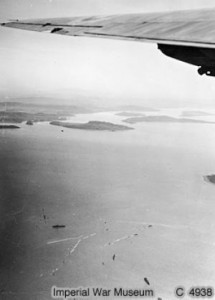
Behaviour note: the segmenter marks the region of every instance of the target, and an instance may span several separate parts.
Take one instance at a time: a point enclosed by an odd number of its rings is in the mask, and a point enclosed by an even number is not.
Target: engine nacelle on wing
[[[184,46],[170,45],[162,44],[158,44],[158,48],[165,55],[170,57],[199,67],[198,72],[201,75],[205,74],[208,76],[214,76],[215,78],[215,49]]]
[[[215,69],[214,67],[212,68],[207,67],[203,66],[199,68],[198,71],[199,75],[203,75],[206,74],[204,75],[215,77]]]

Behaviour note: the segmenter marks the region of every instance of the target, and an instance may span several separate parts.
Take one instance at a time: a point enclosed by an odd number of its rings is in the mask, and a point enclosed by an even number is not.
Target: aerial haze
[[[91,290],[88,298],[79,296],[74,299],[119,299],[113,289],[138,289],[154,295],[155,300],[176,300],[175,288],[182,285],[187,291],[193,286],[213,287],[215,280],[215,259],[214,255],[215,237],[214,183],[215,179],[215,125],[214,78],[198,75],[195,67],[170,59],[157,50],[156,44],[150,44],[111,40],[59,36],[0,27],[0,137],[1,141],[0,154],[0,300],[52,300],[52,287]],[[17,0],[0,0],[0,20],[73,16],[78,15],[100,15],[213,7],[213,1],[151,0]],[[110,289],[111,295],[105,298],[93,295],[92,287]]]

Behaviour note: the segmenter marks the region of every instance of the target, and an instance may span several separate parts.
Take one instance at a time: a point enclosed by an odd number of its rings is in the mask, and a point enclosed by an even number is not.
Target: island
[[[29,120],[27,120],[26,125],[33,125],[33,121]]]
[[[215,184],[215,174],[210,175],[204,176],[204,180],[207,182],[214,184]]]
[[[122,121],[131,124],[133,124],[141,122],[155,122],[172,123],[201,123],[210,124],[214,124],[214,122],[209,122],[200,120],[196,120],[183,118],[176,118],[168,116],[163,115],[159,116],[150,116],[136,117],[128,118]]]
[[[127,126],[115,124],[109,122],[95,121],[90,121],[87,123],[73,123],[57,121],[53,121],[49,123],[52,125],[75,129],[92,130],[103,131],[101,130],[112,131],[121,131],[134,129],[132,128]]]
[[[0,129],[18,129],[21,127],[14,125],[9,125],[5,124],[7,125],[3,124],[0,124]]]

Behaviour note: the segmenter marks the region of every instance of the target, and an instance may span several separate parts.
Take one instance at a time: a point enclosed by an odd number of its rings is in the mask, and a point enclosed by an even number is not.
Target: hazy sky
[[[0,32],[0,91],[1,101],[8,97],[25,97],[36,96],[66,98],[72,97],[76,93],[100,98],[102,102],[118,103],[123,101],[127,104],[137,103],[157,107],[165,107],[169,106],[176,107],[190,106],[203,107],[215,107],[215,78],[211,77],[199,76],[195,67],[176,61],[164,56],[157,48],[156,44],[149,44],[133,42],[87,38],[69,37],[17,30],[1,27]],[[64,16],[130,13],[152,11],[183,9],[203,7],[215,7],[214,1],[208,0],[86,0],[0,0],[0,22],[13,18],[60,17]]]

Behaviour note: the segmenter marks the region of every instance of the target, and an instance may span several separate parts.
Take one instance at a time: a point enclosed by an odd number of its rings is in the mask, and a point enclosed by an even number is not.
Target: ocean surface
[[[126,288],[152,288],[156,296],[166,300],[175,299],[174,291],[177,286],[184,286],[187,290],[192,286],[214,286],[215,278],[215,185],[205,181],[203,176],[215,173],[215,124],[169,123],[145,123],[131,124],[135,130],[118,132],[77,130],[52,126],[45,122],[30,126],[22,124],[19,130],[1,130],[0,165],[0,295],[3,299],[42,300],[51,299],[51,286],[76,288],[81,287]],[[72,118],[70,122],[86,122],[90,120],[105,121],[127,125],[121,121],[127,117],[116,116],[114,112],[78,115]],[[181,112],[170,110],[153,114],[178,116]],[[214,116],[205,116],[198,119],[215,121]],[[54,225],[64,225],[64,228],[53,228]],[[148,279],[150,286],[145,283],[144,278]]]

